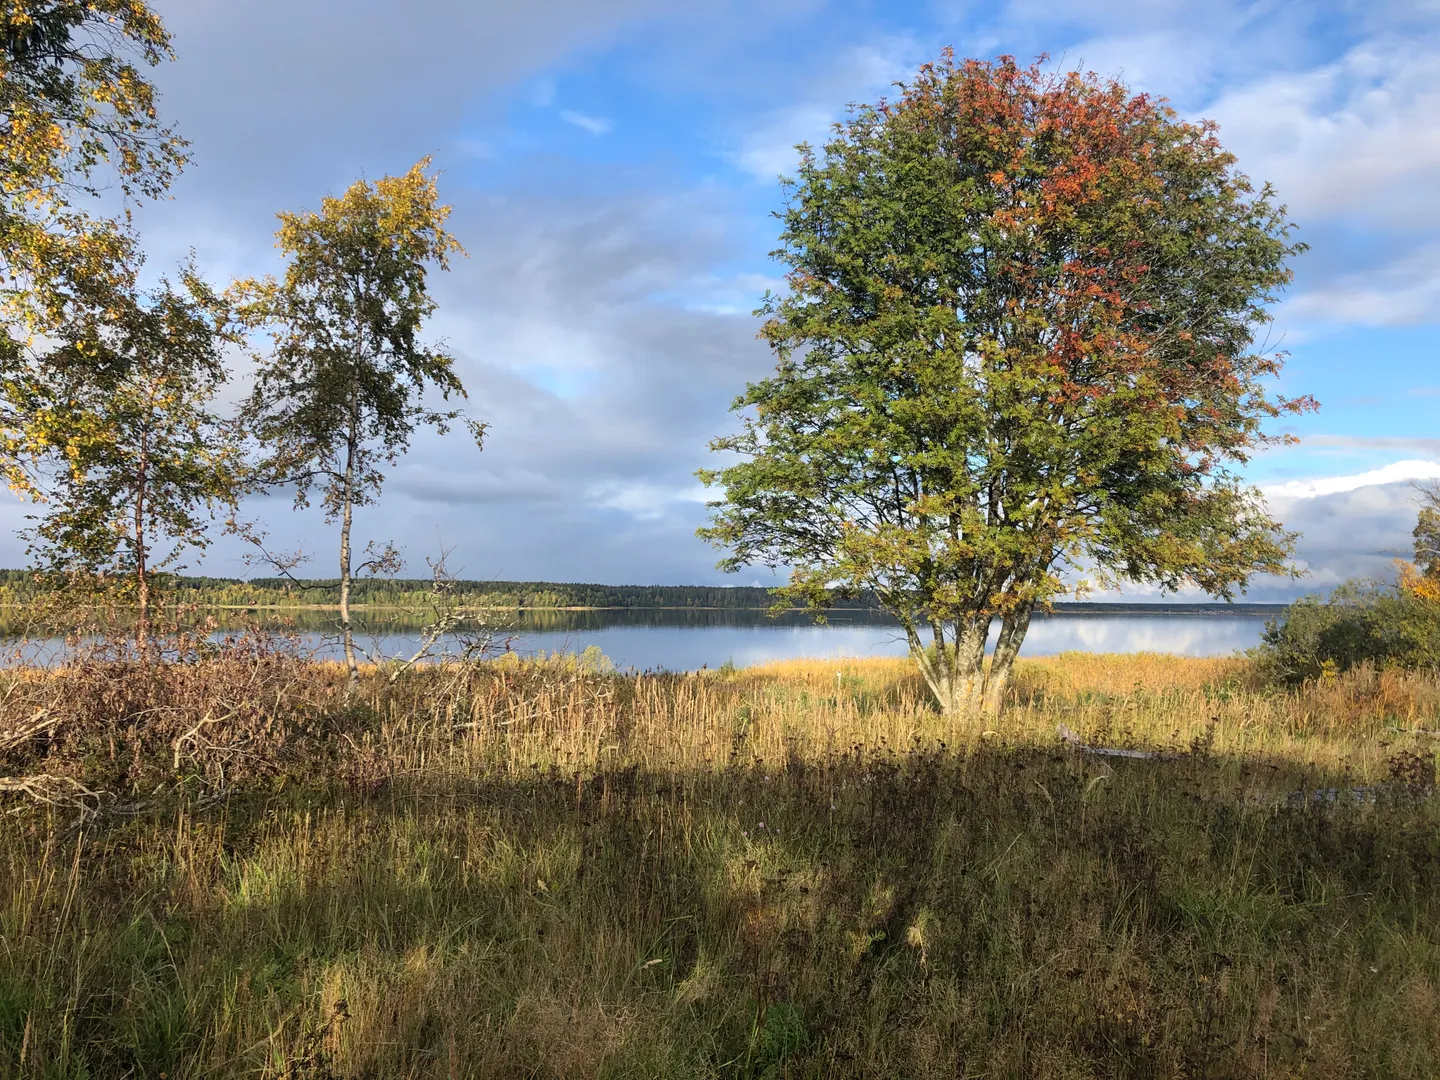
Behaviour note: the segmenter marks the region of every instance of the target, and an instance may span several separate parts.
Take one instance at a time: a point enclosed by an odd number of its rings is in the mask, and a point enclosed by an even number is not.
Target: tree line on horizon
[[[775,606],[773,589],[755,586],[654,586],[551,582],[523,582],[457,579],[446,581],[444,586],[456,604],[468,606],[479,604],[507,608],[690,608],[765,610]],[[161,583],[168,601],[179,606],[272,607],[339,604],[340,581],[277,576],[242,579],[177,574],[167,576]],[[434,597],[435,580],[372,576],[352,582],[351,603],[422,610]],[[61,587],[46,575],[28,570],[0,570],[0,606],[29,604]],[[834,607],[843,610],[870,610],[880,607],[874,596],[864,595],[838,600]]]
[[[786,288],[757,311],[777,366],[735,400],[741,430],[711,443],[727,463],[698,475],[718,492],[701,536],[722,549],[725,570],[759,564],[790,573],[777,599],[819,611],[869,597],[897,618],[933,697],[947,714],[997,710],[1033,615],[1059,597],[1130,582],[1233,599],[1258,574],[1296,575],[1294,541],[1239,472],[1257,451],[1291,441],[1272,422],[1317,407],[1311,398],[1272,392],[1285,358],[1260,336],[1304,246],[1272,188],[1246,177],[1210,122],[1182,120],[1166,103],[1104,76],[999,59],[957,59],[949,49],[884,101],[854,107],[819,149],[803,144],[778,217]],[[354,509],[374,501],[417,428],[463,426],[478,447],[487,427],[452,405],[466,395],[449,352],[423,338],[435,305],[428,276],[461,253],[427,158],[402,175],[360,181],[311,210],[278,214],[283,274],[212,286],[192,259],[147,287],[130,205],[161,198],[188,158],[187,143],[161,120],[146,69],[173,58],[165,26],[144,0],[13,0],[0,20],[0,473],[38,508],[25,534],[35,560],[58,579],[106,588],[136,605],[136,644],[145,656],[156,587],[224,523],[292,585],[299,556],[273,552],[262,529],[238,513],[244,496],[279,488],[338,526],[337,606],[351,688],[358,677],[349,610],[360,578],[395,576],[404,559],[387,543],[353,551]],[[115,216],[89,214],[79,198],[100,195],[108,177],[125,201]],[[223,416],[217,405],[242,356],[249,370],[238,410]]]
[[[768,611],[777,607],[775,589],[763,586],[647,585],[456,579],[443,583],[455,606],[518,609],[598,608],[603,609],[690,609]],[[275,608],[338,605],[340,580],[262,576],[245,579],[196,575],[164,575],[157,584],[169,602],[178,607]],[[422,611],[435,599],[434,579],[379,577],[355,580],[351,594],[352,604]],[[33,604],[65,586],[33,570],[0,569],[0,608]],[[826,610],[843,611],[884,610],[874,593],[863,592],[835,599]],[[1154,602],[1059,603],[1062,610],[1105,610],[1171,606]],[[1231,604],[1178,603],[1174,607],[1210,611],[1231,609]],[[1279,608],[1273,603],[1238,607]]]

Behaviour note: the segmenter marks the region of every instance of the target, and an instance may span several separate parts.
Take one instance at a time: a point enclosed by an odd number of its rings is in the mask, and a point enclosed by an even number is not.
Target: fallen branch
[[[178,737],[172,742],[173,757],[173,766],[177,771],[180,767],[183,750],[187,743],[195,743],[197,750],[200,745],[199,736],[202,730],[212,724],[229,720],[237,716],[237,710],[233,710],[219,717],[209,713],[187,731]]]
[[[1158,752],[1092,746],[1084,742],[1074,731],[1063,724],[1057,724],[1057,733],[1064,742],[1080,752],[1097,756],[1133,759],[1162,759],[1168,755]]]
[[[0,753],[13,748],[58,725],[60,717],[51,715],[48,709],[41,709],[26,721],[21,722],[18,727],[0,732]]]
[[[0,816],[13,816],[37,805],[75,812],[75,818],[61,836],[71,837],[86,827],[115,818],[134,817],[151,812],[160,806],[165,785],[158,786],[149,797],[125,802],[119,801],[111,792],[91,789],[75,778],[48,774],[0,778],[0,796],[10,794],[22,796],[27,800],[0,812]],[[221,788],[191,804],[192,811],[202,811],[227,798],[230,792]]]
[[[99,807],[105,794],[93,790],[74,778],[47,774],[14,777],[0,777],[0,794],[20,794],[40,804],[72,808],[80,811],[83,816],[93,815]]]

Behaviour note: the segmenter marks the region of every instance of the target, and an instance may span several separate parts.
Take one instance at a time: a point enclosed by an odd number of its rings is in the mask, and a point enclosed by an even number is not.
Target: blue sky
[[[961,55],[1050,55],[1055,66],[1089,68],[1171,101],[1184,116],[1215,118],[1246,173],[1275,184],[1312,249],[1295,263],[1296,283],[1278,309],[1272,337],[1292,353],[1282,390],[1316,395],[1324,408],[1292,425],[1302,444],[1257,458],[1249,472],[1288,523],[1303,530],[1309,588],[1383,569],[1404,547],[1412,512],[1406,478],[1440,473],[1440,16],[1438,2],[1023,0],[978,4],[728,0],[709,4],[627,0],[534,0],[524,5],[471,0],[155,0],[174,33],[178,60],[160,73],[165,109],[194,143],[195,161],[167,201],[139,219],[154,266],[165,267],[191,247],[215,279],[273,269],[273,212],[316,204],[322,194],[434,155],[457,234],[472,255],[436,286],[442,307],[434,328],[455,349],[478,415],[492,422],[491,444],[478,456],[457,442],[420,438],[360,529],[404,544],[414,566],[443,544],[470,576],[647,582],[727,581],[692,532],[705,516],[693,475],[709,438],[733,427],[727,403],[771,366],[750,313],[764,289],[775,286],[776,176],[794,162],[794,142],[821,139],[850,101],[873,101],[949,44]],[[251,507],[273,532],[317,552],[313,573],[329,573],[329,532],[320,520],[270,498]],[[214,573],[243,573],[235,551],[220,544],[205,564]],[[1264,582],[1254,596],[1287,594],[1293,586]]]
[[[1282,386],[1320,398],[1323,411],[1285,425],[1307,439],[1302,448],[1264,455],[1249,471],[1258,484],[1390,465],[1409,437],[1422,457],[1440,444],[1440,353],[1437,236],[1429,207],[1391,213],[1390,176],[1433,163],[1432,131],[1403,131],[1436,88],[1414,82],[1405,65],[1437,59],[1405,39],[1409,30],[1434,31],[1435,11],[1337,4],[1167,5],[1012,5],[803,4],[751,26],[738,17],[701,32],[691,19],[654,18],[520,82],[465,118],[456,143],[475,160],[454,171],[478,190],[505,193],[522,188],[600,199],[619,193],[707,193],[711,212],[724,219],[729,244],[708,259],[708,278],[650,292],[656,303],[744,313],[777,273],[767,254],[774,242],[775,176],[789,168],[796,139],[821,140],[848,100],[872,101],[948,44],[964,55],[1051,55],[1053,64],[1119,75],[1140,90],[1167,97],[1186,116],[1223,117],[1240,131],[1232,141],[1255,180],[1277,182],[1313,248],[1296,262],[1297,281],[1273,328],[1273,339],[1293,354]],[[563,393],[568,383],[554,371],[537,367],[536,376]],[[1353,170],[1354,152],[1376,158]],[[1288,114],[1266,121],[1266,107]]]

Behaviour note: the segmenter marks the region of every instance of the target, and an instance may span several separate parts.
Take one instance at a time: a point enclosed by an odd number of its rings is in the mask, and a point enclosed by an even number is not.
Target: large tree
[[[1282,358],[1255,345],[1271,299],[1290,280],[1291,227],[1268,187],[1255,191],[1208,123],[1181,122],[1164,104],[1092,75],[1057,75],[1010,60],[957,62],[948,53],[900,88],[898,100],[856,108],[819,154],[802,145],[798,175],[788,186],[778,258],[788,266],[788,292],[765,298],[763,336],[777,353],[777,370],[738,399],[742,430],[711,445],[739,459],[700,476],[723,492],[702,535],[728,550],[727,570],[755,562],[792,569],[784,596],[820,607],[837,597],[869,589],[898,618],[926,680],[947,713],[996,708],[1034,610],[1081,580],[1147,582],[1171,591],[1190,584],[1227,599],[1255,573],[1286,572],[1290,541],[1231,468],[1269,441],[1265,421],[1312,403],[1267,394]],[[983,662],[992,624],[999,619],[993,662]]]
[[[351,688],[359,677],[350,613],[353,510],[378,496],[386,469],[406,450],[417,425],[433,425],[443,433],[461,413],[427,407],[428,395],[466,397],[451,356],[418,340],[424,323],[436,307],[426,284],[431,267],[445,269],[461,245],[443,228],[450,208],[440,204],[427,158],[403,175],[355,183],[341,197],[325,197],[318,212],[282,213],[276,239],[288,263],[283,278],[239,283],[242,317],[271,336],[270,348],[259,355],[254,387],[241,416],[244,426],[266,452],[259,473],[271,483],[294,486],[297,506],[305,506],[317,486],[329,521],[339,520],[340,623]],[[484,425],[464,421],[479,444]]]
[[[153,583],[158,572],[173,568],[183,552],[208,545],[207,525],[215,508],[233,505],[241,483],[241,466],[233,439],[214,410],[214,399],[227,377],[221,349],[230,337],[226,305],[189,265],[181,270],[178,287],[165,279],[153,291],[116,295],[101,322],[72,322],[54,344],[46,380],[32,383],[22,403],[31,421],[24,464],[27,487],[43,506],[30,533],[36,552],[50,569],[118,585],[137,605],[136,644],[144,655],[150,648]]]

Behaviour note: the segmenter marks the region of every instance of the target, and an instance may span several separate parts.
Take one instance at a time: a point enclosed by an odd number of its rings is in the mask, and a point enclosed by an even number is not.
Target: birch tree
[[[122,598],[133,600],[136,609],[135,642],[142,657],[150,654],[156,575],[175,568],[182,554],[209,546],[208,526],[217,508],[234,506],[243,473],[239,455],[213,405],[227,377],[221,349],[229,336],[226,305],[191,267],[185,267],[176,287],[166,280],[151,292],[116,295],[99,320],[84,319],[60,330],[46,366],[46,378],[31,380],[21,402],[30,420],[24,458],[26,489],[42,506],[30,531],[32,550],[51,570],[117,585]]]
[[[241,415],[244,430],[265,450],[257,474],[271,484],[293,486],[297,508],[318,493],[328,521],[339,523],[340,627],[352,691],[359,677],[351,615],[353,511],[378,497],[387,470],[407,448],[416,427],[430,425],[443,433],[460,420],[480,445],[484,428],[455,409],[432,409],[426,401],[435,394],[443,401],[467,396],[448,353],[419,340],[425,321],[437,307],[427,287],[430,269],[445,269],[462,248],[444,227],[450,208],[441,205],[427,158],[402,175],[355,183],[340,197],[325,197],[318,212],[281,213],[277,241],[286,261],[284,276],[238,283],[241,319],[269,337],[269,348],[257,354],[255,382]]]

